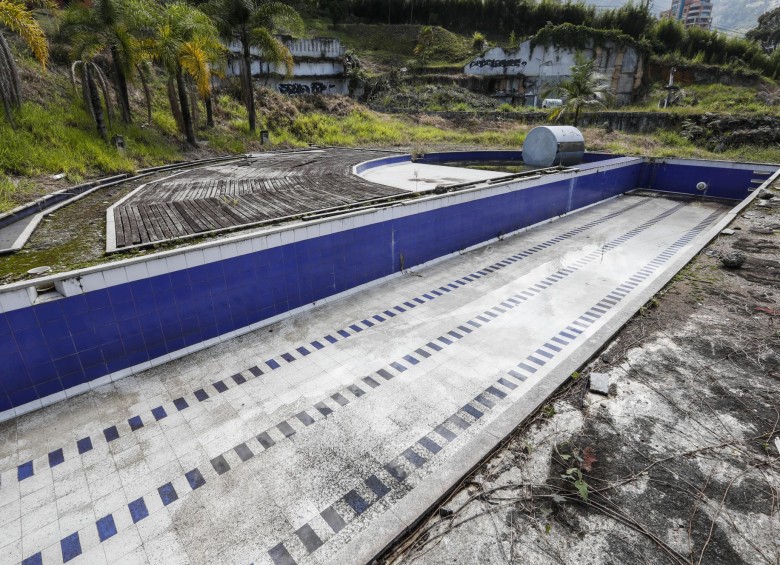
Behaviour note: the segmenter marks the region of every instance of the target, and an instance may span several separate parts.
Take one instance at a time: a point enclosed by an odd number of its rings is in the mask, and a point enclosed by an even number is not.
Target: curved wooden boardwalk
[[[352,165],[377,157],[377,152],[343,149],[327,149],[312,151],[259,154],[239,163],[217,164],[191,170],[145,185],[113,209],[117,248],[169,240],[191,235],[291,216],[403,193],[401,189],[371,183],[351,174]]]

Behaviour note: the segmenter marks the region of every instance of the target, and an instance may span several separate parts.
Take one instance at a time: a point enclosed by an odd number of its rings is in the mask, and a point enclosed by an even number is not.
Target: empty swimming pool
[[[0,427],[1,562],[153,562],[355,563],[367,561],[408,526],[588,358],[717,232],[775,168],[757,165],[595,156],[576,168],[517,178],[457,176],[435,182],[440,189],[402,202],[263,231],[53,277],[59,295],[38,301],[32,282],[0,289],[4,423]],[[374,183],[397,167],[438,166],[443,160],[497,158],[492,154],[392,156],[355,165],[355,173]]]

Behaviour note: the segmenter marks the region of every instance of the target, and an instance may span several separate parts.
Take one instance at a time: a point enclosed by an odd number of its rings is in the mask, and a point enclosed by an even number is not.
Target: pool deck
[[[581,364],[680,268],[710,229],[728,212],[725,206],[626,195],[478,249],[401,276],[262,329],[0,425],[0,563],[192,563],[337,564],[366,562],[400,534]]]
[[[402,162],[369,169],[363,172],[360,176],[368,181],[409,191],[417,191],[432,190],[441,185],[450,185],[505,177],[509,173],[468,168],[410,162]]]

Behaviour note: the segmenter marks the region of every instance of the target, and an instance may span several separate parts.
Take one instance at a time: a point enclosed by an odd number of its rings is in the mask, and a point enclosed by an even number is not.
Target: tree
[[[418,36],[416,45],[413,51],[413,54],[417,59],[421,67],[423,67],[427,64],[431,57],[434,44],[433,29],[431,26],[425,26],[420,29]]]
[[[21,38],[44,69],[48,60],[49,53],[47,41],[43,30],[37,21],[31,8],[23,0],[0,0],[0,96],[6,118],[12,123],[12,110],[21,106],[22,100],[21,84],[15,60],[3,33],[4,28],[17,35]],[[48,3],[38,2],[36,6],[51,7]]]
[[[592,107],[606,107],[611,96],[606,82],[601,75],[595,71],[595,59],[588,59],[578,52],[574,65],[571,69],[571,78],[561,81],[558,85],[551,88],[544,96],[554,95],[564,99],[563,105],[554,109],[549,116],[550,121],[558,121],[568,113],[574,112],[574,127],[578,126],[580,113],[584,109]]]
[[[197,145],[187,91],[186,79],[190,78],[202,94],[210,93],[211,63],[222,48],[219,42],[217,30],[208,16],[199,10],[180,1],[162,7],[150,36],[141,41],[141,52],[144,57],[160,64],[165,68],[170,77],[169,88],[177,96],[178,100],[172,100],[171,109],[176,118],[179,110],[181,114],[182,128],[189,144],[193,146]],[[178,109],[173,103],[178,101]]]
[[[780,44],[780,6],[761,15],[758,20],[758,26],[746,33],[746,38],[759,42],[766,53],[772,53]]]
[[[472,40],[472,47],[474,51],[480,52],[484,51],[487,47],[488,43],[485,35],[478,31],[473,33]]]
[[[349,16],[349,9],[348,0],[323,0],[320,4],[321,7],[326,9],[334,26],[337,26],[342,23]]]
[[[653,29],[653,34],[656,41],[655,50],[659,52],[672,53],[681,49],[686,35],[685,28],[681,22],[672,18],[662,18],[658,20]]]
[[[288,5],[276,0],[210,0],[205,9],[211,15],[219,30],[220,34],[227,43],[237,42],[240,52],[241,89],[247,111],[250,131],[256,131],[256,112],[251,67],[252,60],[251,53],[252,47],[260,50],[263,59],[268,63],[284,65],[288,76],[292,73],[293,59],[289,49],[273,34],[283,32],[296,34],[304,31],[304,23],[297,11]]]
[[[134,74],[139,60],[137,36],[142,28],[151,26],[155,7],[149,0],[93,0],[88,4],[72,4],[64,11],[61,34],[72,44],[72,57],[76,60],[92,61],[98,53],[106,53],[110,55],[122,119],[126,123],[130,123],[132,119],[128,91],[128,81]]]
[[[81,80],[82,97],[85,107],[94,120],[99,134],[103,140],[108,141],[108,133],[104,119],[103,106],[100,96],[102,92],[110,125],[111,117],[111,102],[108,90],[108,82],[104,74],[98,65],[91,61],[83,61],[79,60],[74,62],[71,68],[71,78],[75,91],[77,87],[77,77]]]

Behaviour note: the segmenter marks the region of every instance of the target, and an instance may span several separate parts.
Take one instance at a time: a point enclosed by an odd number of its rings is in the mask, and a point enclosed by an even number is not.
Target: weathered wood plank
[[[223,228],[315,211],[401,193],[399,189],[373,184],[351,174],[351,168],[355,163],[377,157],[375,152],[330,149],[320,153],[304,152],[285,154],[266,154],[247,163],[206,166],[180,174],[168,180],[152,182],[114,210],[116,240],[118,247],[168,239]]]

